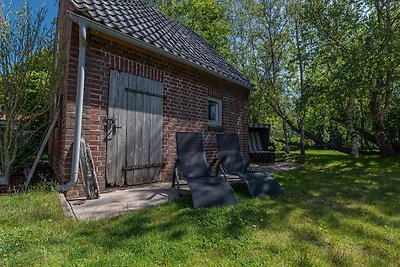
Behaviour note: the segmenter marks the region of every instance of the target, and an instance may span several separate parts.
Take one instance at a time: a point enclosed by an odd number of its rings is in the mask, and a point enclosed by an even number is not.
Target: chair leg
[[[172,180],[172,186],[170,187],[175,188],[175,183],[176,185],[175,178],[176,180],[175,174]]]
[[[180,185],[177,172],[175,167],[173,174],[172,184],[172,188],[176,188],[174,187],[177,186],[178,193],[178,197],[181,197],[182,195],[180,191]]]
[[[182,197],[182,195],[180,189],[180,184],[178,180],[177,179],[176,183],[178,191],[178,197]]]
[[[175,163],[175,166],[173,170],[172,188],[175,188],[176,185],[179,185],[179,178],[177,166],[177,163]]]

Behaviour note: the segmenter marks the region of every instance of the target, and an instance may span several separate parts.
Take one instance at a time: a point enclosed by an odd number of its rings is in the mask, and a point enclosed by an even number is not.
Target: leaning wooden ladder
[[[80,152],[80,168],[84,183],[84,187],[87,199],[96,199],[100,197],[99,187],[96,173],[94,168],[94,164],[92,154],[89,145],[87,145],[85,140],[82,137],[81,141]]]

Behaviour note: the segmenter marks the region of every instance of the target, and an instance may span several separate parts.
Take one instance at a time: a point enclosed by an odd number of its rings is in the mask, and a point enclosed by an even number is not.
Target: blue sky
[[[50,24],[52,20],[56,18],[58,14],[58,0],[28,0],[29,5],[34,9],[36,9],[44,5],[47,9],[48,10],[47,14],[46,23]],[[24,0],[3,0],[5,5],[7,6],[11,3],[12,8],[18,8]]]

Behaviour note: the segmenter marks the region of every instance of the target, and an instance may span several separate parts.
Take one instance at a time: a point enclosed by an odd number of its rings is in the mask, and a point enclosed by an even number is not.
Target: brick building
[[[60,0],[58,24],[60,44],[60,62],[64,67],[63,85],[61,94],[60,117],[50,139],[49,152],[51,163],[62,184],[69,182],[65,188],[68,197],[84,196],[83,186],[77,175],[77,148],[73,139],[84,138],[90,146],[101,190],[109,186],[135,185],[171,180],[176,156],[175,133],[179,131],[192,131],[203,132],[208,161],[216,157],[215,133],[239,133],[245,155],[248,151],[247,101],[251,86],[245,78],[221,58],[210,45],[197,34],[157,11],[140,0],[122,1]]]

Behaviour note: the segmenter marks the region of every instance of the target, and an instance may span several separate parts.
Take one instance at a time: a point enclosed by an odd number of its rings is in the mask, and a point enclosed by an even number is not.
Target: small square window
[[[213,125],[222,125],[222,101],[218,99],[210,97],[208,99],[208,124]]]

